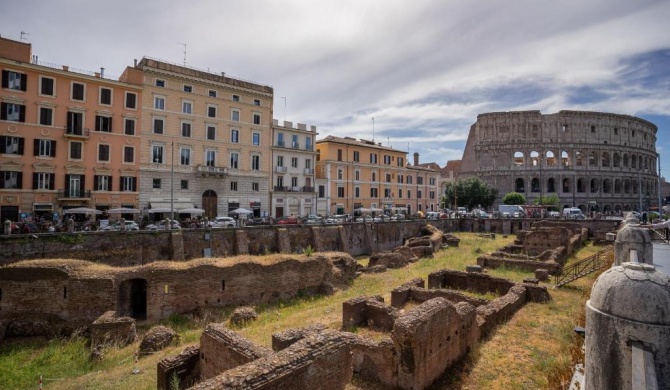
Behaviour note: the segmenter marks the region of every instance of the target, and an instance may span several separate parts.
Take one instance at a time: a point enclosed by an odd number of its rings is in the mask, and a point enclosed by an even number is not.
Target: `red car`
[[[278,224],[299,224],[299,221],[297,217],[291,216],[287,216],[289,217],[281,217],[275,222]]]

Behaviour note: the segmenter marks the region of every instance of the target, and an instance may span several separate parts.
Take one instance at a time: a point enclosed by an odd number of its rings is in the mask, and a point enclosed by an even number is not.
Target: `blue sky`
[[[0,35],[18,40],[22,30],[39,60],[93,71],[105,66],[108,75],[118,75],[136,59],[147,56],[182,64],[185,44],[187,65],[273,86],[275,90],[274,118],[317,126],[321,137],[332,135],[371,139],[374,131],[375,141],[421,155],[421,162],[435,161],[443,166],[447,160],[460,159],[469,129],[478,114],[491,111],[538,110],[546,114],[564,110],[584,110],[636,115],[659,126],[657,148],[661,154],[662,174],[670,178],[670,118],[670,1],[650,0],[522,0],[498,1],[470,0],[345,0],[335,1],[313,0],[248,0],[241,2],[215,0],[157,1],[23,0],[4,8],[0,16]]]

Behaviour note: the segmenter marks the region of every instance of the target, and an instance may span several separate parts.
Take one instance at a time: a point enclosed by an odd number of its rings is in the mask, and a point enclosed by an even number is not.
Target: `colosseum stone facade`
[[[498,203],[506,193],[514,191],[524,194],[529,203],[543,195],[558,195],[561,207],[579,207],[585,212],[594,211],[615,212],[644,209],[658,204],[658,180],[656,142],[657,125],[633,116],[596,112],[566,111],[545,115],[537,111],[520,111],[516,112],[492,112],[478,115],[477,122],[472,125],[464,152],[458,178],[479,177],[499,190]]]

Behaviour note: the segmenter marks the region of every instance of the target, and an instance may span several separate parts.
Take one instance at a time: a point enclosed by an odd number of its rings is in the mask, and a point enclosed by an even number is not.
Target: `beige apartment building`
[[[438,186],[439,172],[429,168],[408,166],[406,158],[407,152],[389,147],[367,140],[344,137],[329,136],[316,142],[317,152],[317,183],[318,187],[317,212],[322,215],[346,214],[355,215],[368,212],[383,213],[403,213],[410,214],[420,211],[437,210],[439,205]],[[415,154],[415,161],[418,165],[418,154]]]
[[[137,84],[106,79],[102,67],[99,72],[81,71],[68,66],[40,62],[32,53],[31,44],[0,38],[0,69],[3,77],[0,91],[0,219],[17,221],[37,217],[52,221],[62,218],[63,209],[84,207],[106,210],[110,208],[138,206],[138,157],[140,145],[138,122],[141,112],[142,86]],[[127,70],[128,75],[132,76],[133,70]]]
[[[281,126],[276,118],[273,122],[272,150],[273,172],[271,200],[272,204],[271,210],[274,217],[291,216],[304,216],[316,214],[315,165],[316,152],[314,146],[317,134],[316,127],[298,123],[297,127],[293,127],[293,123],[285,121]]]
[[[154,219],[165,217],[173,210],[183,217],[190,217],[183,209],[204,208],[206,217],[227,216],[230,211],[240,207],[252,210],[255,216],[268,215],[270,207],[271,153],[271,132],[273,97],[273,88],[242,80],[148,58],[144,58],[133,68],[142,72],[144,90],[142,102],[143,114],[140,127],[142,142],[140,157],[140,207]]]

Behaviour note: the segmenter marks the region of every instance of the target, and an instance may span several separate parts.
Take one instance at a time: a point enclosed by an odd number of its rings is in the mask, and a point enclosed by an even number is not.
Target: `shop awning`
[[[168,202],[151,202],[149,212],[156,209],[167,210],[169,213],[171,208],[171,204],[168,200]],[[179,201],[175,200],[173,204],[173,208],[176,213],[180,209],[186,209],[193,208],[193,202],[189,202]],[[166,212],[164,211],[158,211],[159,212]],[[154,211],[152,212],[158,212]]]

